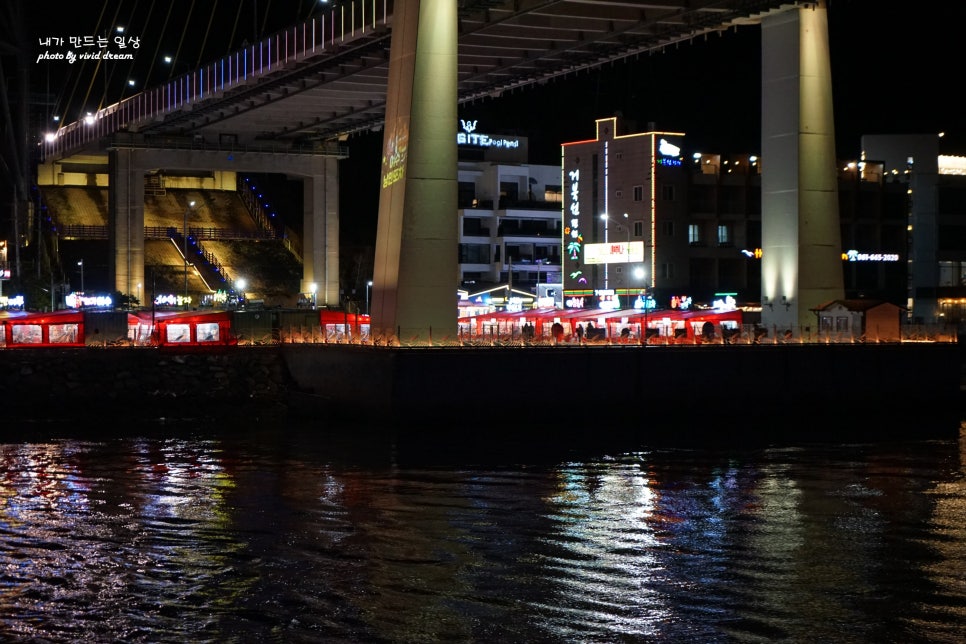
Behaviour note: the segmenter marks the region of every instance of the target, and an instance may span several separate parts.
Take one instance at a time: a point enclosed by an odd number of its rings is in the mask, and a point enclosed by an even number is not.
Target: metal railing
[[[549,336],[530,337],[519,327],[505,328],[482,334],[473,334],[461,330],[454,335],[446,334],[431,335],[431,341],[414,338],[400,338],[398,334],[372,332],[367,328],[353,329],[348,333],[304,326],[279,328],[270,343],[326,344],[331,343],[402,347],[503,347],[507,346],[534,347],[547,346],[579,348],[607,347],[618,348],[645,347],[639,336],[622,335],[618,329],[607,327],[607,332],[591,340],[573,335],[566,335],[558,341]],[[726,337],[719,334],[709,337],[676,338],[668,336],[651,336],[646,343],[647,347],[706,347],[718,345],[741,346],[776,346],[834,344],[844,345],[922,343],[958,343],[957,328],[945,325],[903,325],[897,338],[882,338],[873,333],[860,335],[848,333],[816,333],[796,327],[764,330],[757,325],[746,324]]]
[[[187,109],[222,94],[231,89],[268,76],[309,57],[318,55],[329,49],[337,49],[386,25],[390,12],[389,0],[351,0],[336,6],[329,12],[283,30],[214,62],[180,76],[161,86],[139,93],[100,110],[84,119],[64,125],[42,144],[42,158],[62,156],[87,144],[113,134],[130,125],[154,120],[163,115]],[[138,139],[130,136],[129,145],[138,145]],[[124,145],[124,140],[117,140],[117,145]]]

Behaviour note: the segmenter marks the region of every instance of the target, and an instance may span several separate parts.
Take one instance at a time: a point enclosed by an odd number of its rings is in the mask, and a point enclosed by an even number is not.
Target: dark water
[[[538,445],[481,451],[385,443],[356,436],[337,439],[306,427],[266,427],[234,434],[199,427],[143,432],[133,427],[121,437],[49,438],[69,433],[51,427],[0,442],[0,642],[962,642],[966,632],[966,438],[881,444],[752,446],[720,448]]]

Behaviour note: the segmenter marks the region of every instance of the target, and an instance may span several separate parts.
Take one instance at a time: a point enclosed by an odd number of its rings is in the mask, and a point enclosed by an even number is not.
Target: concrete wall
[[[351,419],[393,424],[403,431],[446,434],[483,431],[495,437],[510,432],[544,433],[550,439],[598,433],[631,433],[649,437],[657,433],[700,436],[705,439],[745,436],[825,438],[881,438],[925,431],[958,436],[960,367],[958,344],[924,344],[880,345],[721,345],[666,347],[507,347],[410,349],[333,345],[326,346],[282,345],[289,371],[302,390],[318,396],[329,414],[344,411]]]
[[[3,414],[9,420],[68,420],[83,425],[116,422],[119,418],[134,425],[159,419],[238,417],[246,421],[256,420],[259,413],[269,413],[283,403],[291,382],[280,353],[273,347],[232,348],[218,353],[173,353],[152,348],[87,348],[0,350],[0,387],[4,391]]]
[[[134,425],[159,419],[232,419],[247,428],[264,416],[288,415],[317,420],[320,431],[351,426],[419,437],[471,437],[497,441],[540,438],[550,441],[629,435],[650,440],[662,438],[733,442],[745,439],[870,440],[910,437],[958,437],[961,414],[959,344],[913,344],[642,347],[578,347],[396,348],[349,345],[290,344],[260,347],[229,347],[217,353],[172,352],[142,348],[13,349],[0,350],[0,384],[5,394],[3,412],[7,421],[61,419],[86,425],[122,421]]]

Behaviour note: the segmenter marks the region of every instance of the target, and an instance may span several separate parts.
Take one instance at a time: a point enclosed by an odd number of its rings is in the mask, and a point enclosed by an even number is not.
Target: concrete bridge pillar
[[[144,228],[144,180],[146,165],[144,152],[129,148],[116,148],[109,152],[109,176],[108,233],[110,253],[109,258],[109,279],[114,283],[114,290],[126,295],[138,296],[140,284],[140,293],[147,294],[144,279],[145,241]]]
[[[817,319],[811,310],[826,301],[844,298],[844,285],[839,214],[827,12],[824,0],[814,5],[773,15],[762,19],[762,129],[761,133],[762,171],[762,323],[767,326],[810,328],[817,332]]]
[[[300,292],[307,293],[312,291],[312,285],[315,284],[316,300],[319,305],[339,306],[341,302],[339,272],[339,182],[338,159],[334,157],[323,157],[313,160],[313,171],[310,176],[303,178],[303,278]]]
[[[457,4],[451,0],[397,0],[394,5],[381,176],[381,184],[371,307],[373,335],[397,336],[402,343],[455,338],[457,331],[458,244],[457,193]]]

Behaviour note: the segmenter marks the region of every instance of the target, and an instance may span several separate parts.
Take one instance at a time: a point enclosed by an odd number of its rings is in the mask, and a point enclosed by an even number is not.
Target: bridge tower
[[[817,332],[817,321],[812,310],[825,301],[844,298],[841,235],[840,231],[827,10],[823,0],[815,5],[778,13],[762,19],[762,118],[761,141],[762,163],[762,322],[767,327],[788,328],[797,327],[803,334],[808,327]]]
[[[373,336],[397,336],[401,342],[425,342],[457,335],[458,244],[457,213],[457,146],[454,125],[457,121],[457,4],[451,0],[397,0],[394,7],[382,161],[371,312]]]

